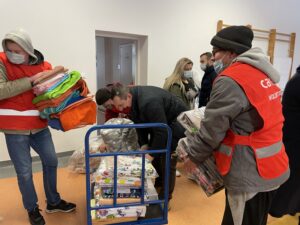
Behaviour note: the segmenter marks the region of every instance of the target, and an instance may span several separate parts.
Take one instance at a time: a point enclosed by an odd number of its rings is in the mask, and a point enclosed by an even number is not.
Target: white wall
[[[1,15],[0,24],[0,37],[2,38],[5,33],[17,27],[23,27],[30,33],[35,47],[43,52],[46,58],[54,65],[63,65],[71,69],[79,70],[86,75],[88,84],[92,92],[96,92],[95,30],[100,30],[129,33],[148,36],[148,84],[161,86],[166,76],[170,74],[179,58],[185,56],[189,57],[194,61],[195,69],[199,68],[198,59],[201,52],[211,50],[210,40],[215,33],[217,21],[221,19],[227,24],[251,24],[257,28],[266,29],[276,28],[279,32],[296,32],[298,36],[296,42],[294,69],[299,63],[299,44],[300,28],[297,22],[300,18],[298,14],[299,4],[297,0],[263,0],[243,1],[236,0],[218,1],[180,0],[153,0],[149,1],[143,0],[62,0],[28,0],[24,1],[14,0],[0,0]],[[53,132],[54,141],[58,152],[72,150],[83,143],[86,128],[64,133],[60,132]],[[0,140],[0,161],[9,159],[2,134]]]

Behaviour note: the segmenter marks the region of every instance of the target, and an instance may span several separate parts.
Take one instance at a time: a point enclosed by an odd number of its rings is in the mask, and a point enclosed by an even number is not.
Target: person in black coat
[[[282,101],[283,109],[283,113],[285,120],[283,130],[283,141],[286,148],[286,151],[289,157],[290,169],[290,178],[278,189],[274,199],[269,213],[274,217],[280,217],[284,215],[289,214],[293,215],[300,212],[300,151],[299,149],[300,131],[300,66],[299,66],[296,73],[288,82],[285,88]]]
[[[171,199],[175,187],[176,171],[177,158],[175,152],[179,139],[184,137],[184,128],[177,121],[177,116],[182,112],[188,110],[182,100],[165,90],[164,89],[152,86],[136,86],[131,88],[121,87],[112,88],[111,95],[114,105],[118,110],[122,110],[127,107],[131,108],[129,115],[129,118],[135,123],[164,123],[170,126],[172,130],[171,156],[169,184],[169,199]],[[165,149],[167,141],[167,130],[163,128],[150,128],[148,129],[137,129],[140,144],[144,150],[147,149]],[[159,175],[155,183],[155,187],[160,190],[158,194],[160,199],[164,198],[164,184],[165,154],[154,154],[152,163]]]
[[[212,57],[212,53],[208,52],[207,52],[200,55],[200,65],[201,69],[205,72],[201,82],[201,87],[199,91],[199,108],[203,106],[206,106],[209,100],[211,91],[212,89],[213,82],[217,75],[217,74],[214,69],[213,64]]]

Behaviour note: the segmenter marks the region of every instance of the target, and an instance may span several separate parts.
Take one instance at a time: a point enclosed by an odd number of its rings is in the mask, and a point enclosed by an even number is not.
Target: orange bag
[[[87,125],[91,125],[95,123],[96,123],[96,119],[97,111],[96,103],[92,100],[92,97],[86,97],[69,105],[62,111],[57,114],[54,114],[53,117],[59,119],[62,127],[64,131],[69,131],[67,130],[78,128]]]

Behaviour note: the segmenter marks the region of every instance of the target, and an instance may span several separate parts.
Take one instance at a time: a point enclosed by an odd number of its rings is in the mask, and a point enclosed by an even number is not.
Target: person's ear
[[[229,54],[230,60],[232,60],[237,57],[237,54],[234,52],[230,52],[230,56]]]

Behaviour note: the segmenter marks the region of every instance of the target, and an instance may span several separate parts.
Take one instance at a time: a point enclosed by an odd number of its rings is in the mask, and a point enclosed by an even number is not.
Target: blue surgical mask
[[[205,71],[207,68],[207,64],[200,64],[201,71],[202,69],[205,73]]]
[[[6,51],[5,53],[9,61],[14,64],[21,64],[25,62],[25,56],[21,54],[14,53],[10,51]]]
[[[218,60],[213,63],[213,65],[214,69],[217,74],[219,74],[222,70],[223,72],[224,64],[221,59]]]
[[[186,78],[192,78],[193,76],[193,72],[190,70],[186,71],[185,70],[183,76]]]

